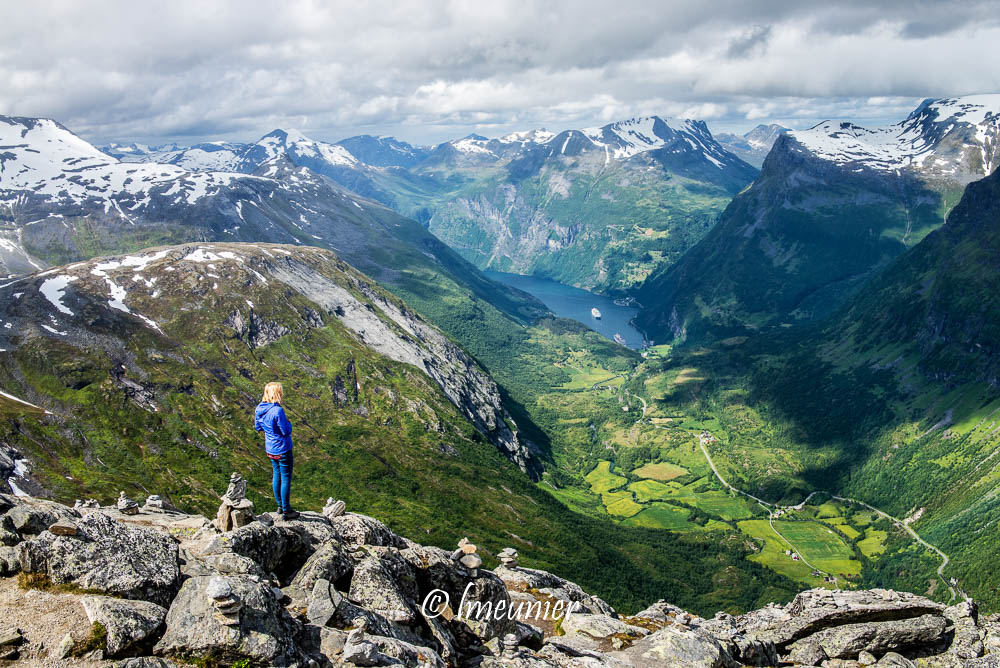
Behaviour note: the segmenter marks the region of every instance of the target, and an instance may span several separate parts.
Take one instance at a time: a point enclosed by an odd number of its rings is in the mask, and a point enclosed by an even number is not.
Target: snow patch
[[[53,278],[46,279],[39,288],[39,292],[60,312],[69,315],[76,315],[62,301],[64,290],[71,282],[78,280],[77,276],[60,275]]]

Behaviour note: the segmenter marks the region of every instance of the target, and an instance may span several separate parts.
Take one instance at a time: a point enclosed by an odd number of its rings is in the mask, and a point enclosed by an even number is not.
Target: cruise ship
[[[601,313],[595,306],[591,311],[592,316],[596,319],[601,319]]]

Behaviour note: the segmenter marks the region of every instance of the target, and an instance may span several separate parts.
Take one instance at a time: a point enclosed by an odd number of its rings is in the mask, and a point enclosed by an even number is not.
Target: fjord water
[[[539,299],[557,316],[577,320],[611,340],[617,332],[624,338],[627,346],[634,349],[642,347],[644,338],[641,332],[631,325],[630,321],[639,312],[636,308],[616,305],[611,298],[599,295],[552,280],[544,278],[491,271],[485,272],[489,278],[524,291]],[[603,314],[600,320],[593,317],[590,310],[595,307]]]

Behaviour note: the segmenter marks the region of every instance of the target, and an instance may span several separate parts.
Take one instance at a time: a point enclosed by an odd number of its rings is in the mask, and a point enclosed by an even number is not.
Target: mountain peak
[[[849,165],[882,171],[912,168],[950,178],[957,173],[966,174],[958,178],[959,182],[966,183],[989,173],[997,164],[996,138],[1000,132],[1000,94],[924,100],[904,121],[886,127],[866,128],[847,121],[824,121],[808,129],[787,133],[800,145],[818,157],[840,165]]]

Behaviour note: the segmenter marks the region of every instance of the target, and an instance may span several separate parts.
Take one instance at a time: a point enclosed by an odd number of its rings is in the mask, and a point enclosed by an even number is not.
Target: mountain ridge
[[[678,262],[650,278],[632,293],[647,308],[639,317],[639,325],[656,340],[741,332],[767,326],[812,319],[830,312],[851,291],[943,223],[967,183],[982,176],[994,157],[1000,116],[986,102],[1000,106],[1000,95],[965,103],[951,99],[927,102],[897,125],[870,131],[845,122],[824,122],[807,131],[789,131],[777,139],[754,183],[732,201],[716,227]]]

